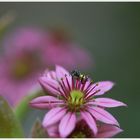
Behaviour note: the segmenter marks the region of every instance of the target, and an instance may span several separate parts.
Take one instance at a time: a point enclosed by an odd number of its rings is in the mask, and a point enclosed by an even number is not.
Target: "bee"
[[[71,76],[75,78],[75,79],[79,79],[83,85],[88,79],[88,76],[87,76],[83,74],[79,72],[81,71],[75,70],[74,69],[71,73]]]

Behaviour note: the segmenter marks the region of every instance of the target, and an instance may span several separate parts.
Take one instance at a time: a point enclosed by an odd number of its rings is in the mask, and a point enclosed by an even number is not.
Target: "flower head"
[[[98,122],[97,125],[98,131],[97,135],[94,135],[93,131],[90,128],[86,122],[83,118],[80,118],[80,119],[76,121],[76,126],[74,130],[66,137],[71,138],[109,138],[114,136],[123,131],[123,130],[118,127],[114,125],[107,124],[101,123]],[[54,124],[50,126],[46,129],[49,136],[50,137],[57,138],[61,138],[59,131],[59,123],[55,123],[57,124]]]
[[[66,137],[75,129],[77,117],[78,119],[80,115],[83,118],[94,134],[96,136],[98,132],[98,128],[96,122],[99,121],[108,124],[119,126],[119,124],[115,118],[108,112],[105,109],[106,107],[110,107],[125,106],[125,104],[121,102],[108,98],[95,98],[97,97],[95,96],[102,95],[113,87],[113,83],[109,81],[105,81],[94,83],[88,78],[84,83],[81,78],[76,78],[69,73],[68,71],[61,67],[60,66],[56,66],[56,70],[54,71],[48,71],[39,79],[40,83],[45,90],[49,91],[50,95],[38,97],[34,99],[30,102],[31,106],[37,108],[41,109],[45,109],[49,108],[50,110],[45,116],[43,122],[43,126],[46,128],[56,123],[59,123],[59,132],[61,137]]]
[[[23,27],[17,29],[13,32],[9,34],[4,38],[3,49],[4,51],[0,58],[0,66],[1,64],[0,71],[0,94],[4,96],[10,103],[11,105],[15,105],[20,102],[20,101],[23,97],[29,93],[32,88],[36,87],[38,76],[45,68],[45,67],[49,68],[53,68],[56,64],[61,64],[70,68],[74,66],[79,63],[79,61],[75,61],[76,57],[80,60],[81,58],[86,59],[84,60],[90,59],[87,52],[83,51],[71,42],[65,42],[65,43],[62,41],[58,43],[53,43],[56,42],[50,38],[52,38],[50,32],[46,32],[41,30],[41,29],[34,27]],[[84,65],[82,65],[83,63],[79,64],[83,66],[81,67],[88,67]],[[59,55],[59,57],[55,56]]]
[[[45,55],[41,46],[43,46],[43,39],[45,35],[45,33],[39,29],[27,27],[28,28],[20,28],[10,34],[4,39],[3,48],[4,51],[0,58],[0,66],[1,64],[0,71],[0,94],[4,96],[8,101],[11,105],[16,105],[21,99],[24,96],[33,88],[37,86],[36,85],[37,78],[40,72],[42,72],[46,64],[44,57]]]

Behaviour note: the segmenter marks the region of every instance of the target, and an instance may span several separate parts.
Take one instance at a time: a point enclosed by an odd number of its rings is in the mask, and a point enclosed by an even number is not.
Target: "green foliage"
[[[40,91],[40,90],[33,93],[27,95],[29,96],[25,96],[25,98],[16,106],[14,110],[15,110],[15,113],[17,117],[19,120],[23,120],[26,116],[29,111],[31,111],[31,109],[29,105],[29,102],[34,98],[38,96],[44,95],[43,91],[42,90]]]
[[[31,133],[31,137],[34,138],[47,138],[47,136],[48,138],[47,133],[44,128],[43,128],[41,123],[39,119],[37,119],[32,128]]]
[[[26,137],[28,137],[30,135],[30,131],[33,125],[36,120],[36,118],[38,118],[42,119],[44,115],[44,113],[48,112],[45,109],[44,111],[35,109],[30,107],[29,103],[32,99],[37,97],[40,96],[47,94],[48,93],[44,93],[44,91],[40,89],[36,89],[38,90],[35,90],[31,92],[20,101],[20,102],[14,109],[16,117],[20,120],[25,136]]]
[[[0,96],[0,137],[3,138],[19,138],[23,137],[23,132],[21,126],[19,122],[15,116],[15,115],[10,107],[6,101],[7,100],[2,99],[4,98]]]
[[[20,103],[21,104],[18,104],[15,108],[15,115],[16,115],[18,119],[22,120],[26,115],[26,113],[30,110],[29,105],[29,103],[31,100],[32,99],[37,95],[29,95],[25,97]]]

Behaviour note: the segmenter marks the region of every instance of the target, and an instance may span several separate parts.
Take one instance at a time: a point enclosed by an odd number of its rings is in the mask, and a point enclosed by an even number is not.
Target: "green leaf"
[[[36,120],[36,118],[38,118],[42,119],[45,114],[48,111],[46,110],[38,110],[34,108],[30,107],[29,102],[34,98],[40,96],[46,95],[47,93],[45,92],[40,88],[35,90],[30,91],[30,93],[23,98],[17,106],[15,106],[14,110],[17,118],[19,119],[22,125],[23,130],[26,137],[28,137],[30,133],[30,131],[33,125]]]
[[[3,138],[18,138],[23,137],[23,132],[20,124],[18,120],[15,116],[15,115],[10,107],[4,98],[0,96],[0,137]]]
[[[46,130],[43,128],[41,123],[39,119],[37,119],[32,128],[31,133],[31,137],[34,138],[47,138],[48,136]]]
[[[19,120],[23,120],[26,115],[26,113],[30,110],[29,106],[29,102],[35,97],[37,96],[35,95],[31,95],[33,94],[27,96],[20,102],[21,103],[17,105],[14,109],[15,114]]]
[[[34,98],[38,96],[44,95],[44,92],[41,90],[34,92],[28,94],[28,96],[25,96],[21,102],[16,106],[14,110],[15,112],[15,114],[20,121],[22,121],[26,116],[29,111],[31,111],[31,107],[29,106],[29,102]]]

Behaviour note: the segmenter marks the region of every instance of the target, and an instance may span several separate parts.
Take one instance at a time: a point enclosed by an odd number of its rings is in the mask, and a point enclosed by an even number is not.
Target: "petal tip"
[[[28,105],[34,108],[35,106],[36,108],[35,102],[36,104],[35,99],[31,100],[28,104],[30,104]]]
[[[56,63],[55,68],[56,70],[63,69],[65,69],[63,67],[57,64]]]
[[[128,105],[124,103],[123,102],[122,106],[128,107]]]
[[[115,123],[119,128],[120,126],[120,125],[118,121],[116,121]]]
[[[116,84],[114,81],[108,81],[113,88]]]

